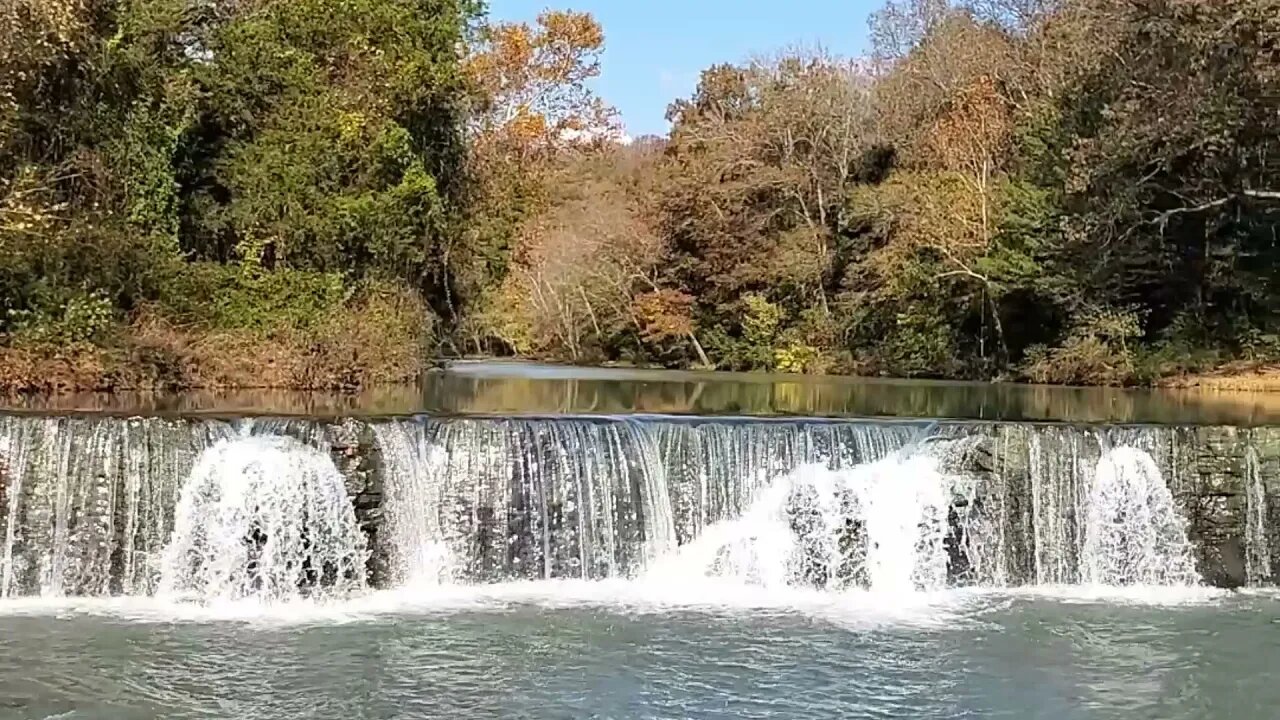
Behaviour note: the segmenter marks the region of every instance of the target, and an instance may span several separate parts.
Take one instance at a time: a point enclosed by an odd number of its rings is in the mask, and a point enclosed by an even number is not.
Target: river
[[[1062,718],[1272,718],[1280,693],[1265,670],[1279,660],[1280,431],[1259,401],[1227,397],[834,379],[823,380],[476,364],[437,373],[380,405],[358,398],[258,394],[64,399],[11,408],[0,425],[0,718]]]

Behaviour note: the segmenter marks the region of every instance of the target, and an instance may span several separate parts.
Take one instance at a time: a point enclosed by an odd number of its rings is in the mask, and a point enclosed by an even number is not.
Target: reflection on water
[[[428,372],[417,385],[380,387],[353,394],[270,390],[196,391],[177,394],[146,393],[76,394],[53,397],[10,398],[5,404],[11,410],[109,412],[148,414],[190,413],[330,416],[335,415],[637,413],[708,415],[860,417],[889,416],[996,420],[1255,425],[1280,423],[1280,393],[1191,390],[1141,390],[835,377],[571,367],[512,362],[462,362]]]

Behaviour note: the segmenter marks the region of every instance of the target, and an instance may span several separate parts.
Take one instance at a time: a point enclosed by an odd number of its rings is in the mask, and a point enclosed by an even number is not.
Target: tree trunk
[[[990,308],[992,314],[993,326],[998,344],[998,350],[999,354],[998,359],[1001,369],[1007,368],[1009,361],[1009,352],[998,307],[992,293],[988,288],[983,291],[987,298]]]
[[[709,369],[714,369],[713,365],[705,353],[703,348],[693,332],[691,330],[688,335],[688,336],[698,356],[701,365]]]

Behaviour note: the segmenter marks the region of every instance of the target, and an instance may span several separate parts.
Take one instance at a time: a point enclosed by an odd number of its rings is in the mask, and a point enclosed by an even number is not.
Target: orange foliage
[[[587,83],[599,75],[605,36],[599,23],[588,13],[568,11],[545,11],[533,23],[499,23],[486,28],[467,65],[482,111],[477,129],[480,141],[514,143],[520,148],[546,149],[580,141],[612,139],[618,135],[616,112],[593,94]]]
[[[975,177],[988,176],[999,165],[1012,141],[1013,120],[1008,106],[991,75],[982,75],[967,87],[962,89],[952,101],[947,111],[936,121],[929,138],[929,146],[941,168]]]
[[[640,295],[633,302],[633,309],[641,325],[641,337],[646,342],[655,343],[667,340],[682,339],[691,335],[694,329],[692,315],[694,298],[686,293],[669,289],[660,289]]]

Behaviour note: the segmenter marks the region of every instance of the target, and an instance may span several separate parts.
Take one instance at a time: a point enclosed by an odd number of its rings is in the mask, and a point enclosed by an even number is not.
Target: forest
[[[476,0],[11,0],[0,15],[0,387],[8,391],[220,387],[350,388],[411,380],[436,357],[512,356],[565,362],[1113,385],[1153,384],[1280,360],[1280,0],[891,0],[872,16],[868,54],[848,59],[814,47],[761,48],[761,55],[705,69],[692,96],[671,99],[666,137],[627,138],[616,112],[594,92],[608,30],[583,11],[549,10],[526,23],[492,21]]]

